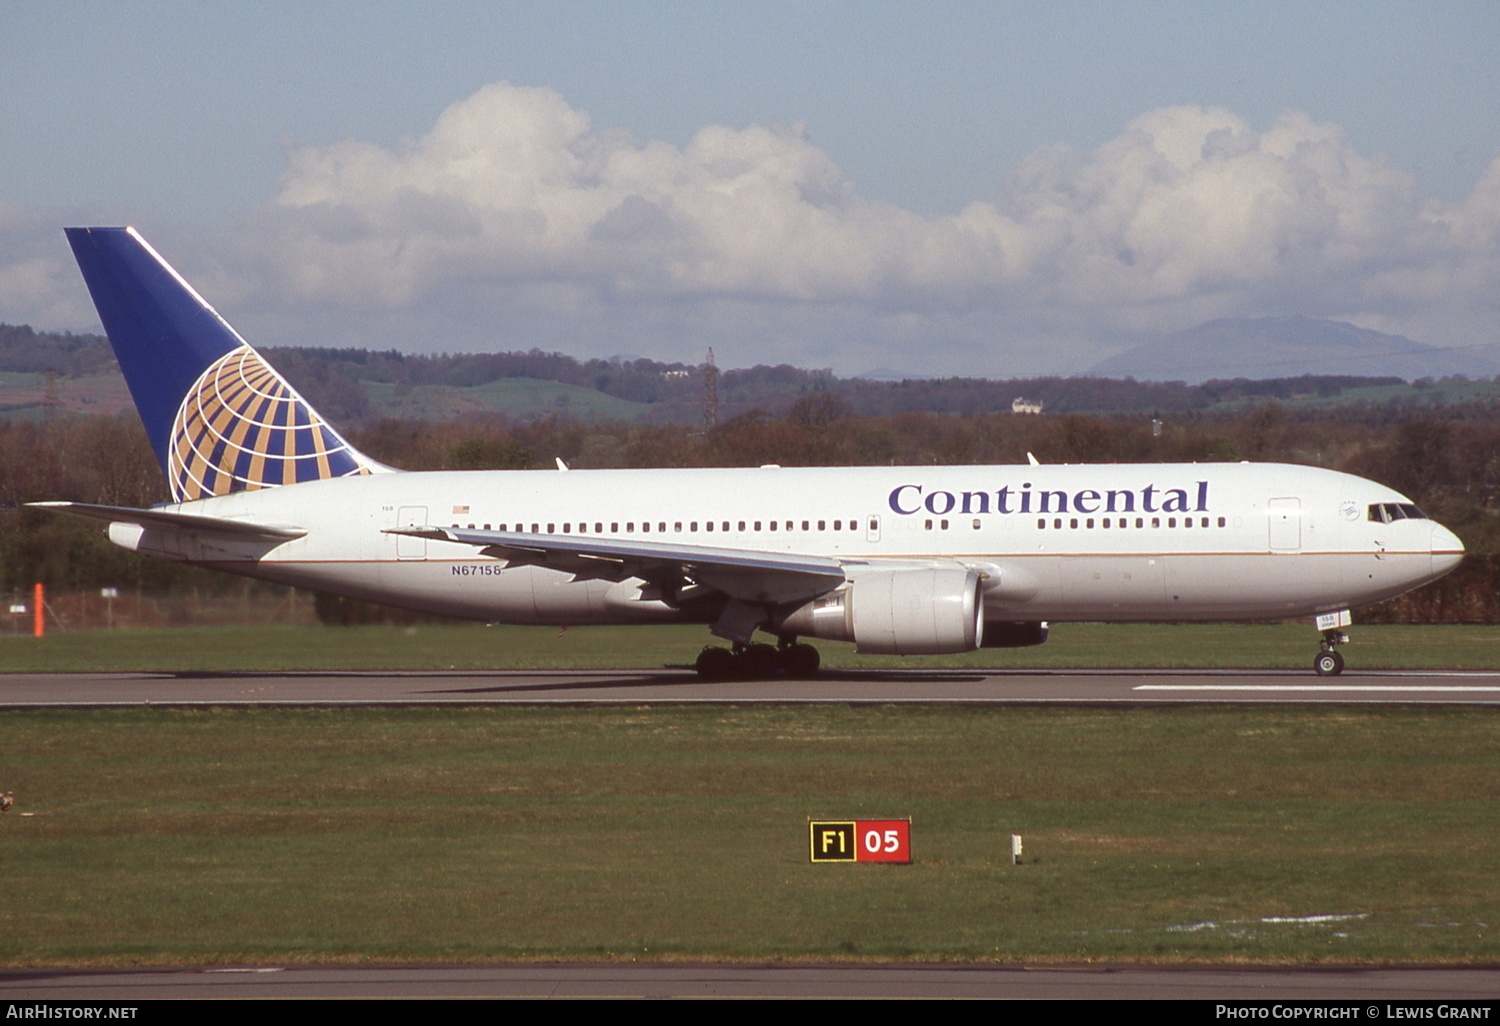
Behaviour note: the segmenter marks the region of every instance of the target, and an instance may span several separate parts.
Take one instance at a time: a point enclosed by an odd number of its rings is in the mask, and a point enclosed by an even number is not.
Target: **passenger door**
[[[1268,505],[1268,542],[1272,552],[1294,552],[1300,550],[1301,538],[1301,520],[1300,499],[1295,497],[1270,498]]]

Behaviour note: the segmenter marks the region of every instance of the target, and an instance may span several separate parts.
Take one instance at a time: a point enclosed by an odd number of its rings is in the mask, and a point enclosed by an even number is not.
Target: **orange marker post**
[[[40,581],[34,584],[34,637],[43,638],[45,631],[44,592],[44,586]]]

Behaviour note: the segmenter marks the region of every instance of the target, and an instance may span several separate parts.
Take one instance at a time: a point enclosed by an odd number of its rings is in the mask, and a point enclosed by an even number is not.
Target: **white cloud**
[[[75,223],[54,210],[30,210],[0,201],[0,322],[63,330],[87,330],[97,319],[70,255],[62,230],[65,222]]]

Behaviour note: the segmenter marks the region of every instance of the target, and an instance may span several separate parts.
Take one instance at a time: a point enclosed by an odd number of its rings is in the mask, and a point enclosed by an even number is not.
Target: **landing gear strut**
[[[734,679],[743,680],[757,680],[772,679],[782,674],[791,679],[808,679],[815,675],[820,665],[820,656],[817,649],[810,645],[784,639],[778,647],[761,643],[746,645],[736,645],[733,651],[716,646],[706,646],[696,660],[695,667],[700,679],[714,681]]]
[[[1321,614],[1316,618],[1317,626],[1322,635],[1321,648],[1314,661],[1314,671],[1319,676],[1327,677],[1340,675],[1344,668],[1344,659],[1336,650],[1336,646],[1347,643],[1349,639],[1342,629],[1352,622],[1348,609],[1336,612]]]

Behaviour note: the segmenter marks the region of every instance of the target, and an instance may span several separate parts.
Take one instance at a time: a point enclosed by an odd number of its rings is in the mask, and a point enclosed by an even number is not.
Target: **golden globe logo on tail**
[[[172,426],[168,476],[175,500],[180,502],[307,481],[370,474],[373,468],[335,431],[249,345],[230,351],[210,365],[184,399]]]

